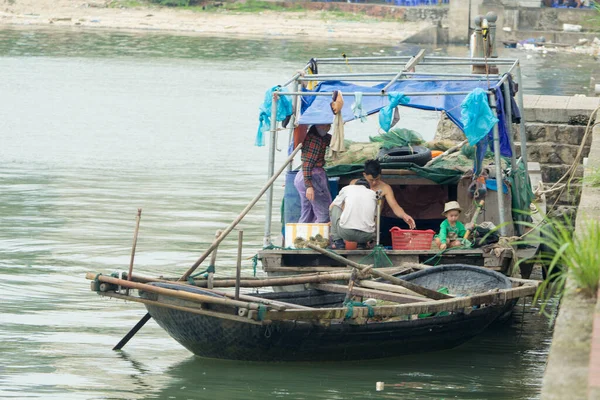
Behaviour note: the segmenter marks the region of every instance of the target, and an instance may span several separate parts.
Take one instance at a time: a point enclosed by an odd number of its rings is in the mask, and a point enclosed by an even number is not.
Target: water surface
[[[194,358],[151,320],[120,354],[109,349],[146,313],[140,305],[104,299],[91,292],[84,276],[87,271],[107,273],[128,268],[137,207],[143,210],[134,271],[154,275],[179,275],[185,271],[211,243],[215,231],[231,222],[266,181],[267,149],[253,146],[258,120],[258,107],[267,88],[284,81],[313,56],[415,54],[417,47],[409,45],[390,46],[233,39],[73,30],[13,29],[0,31],[0,335],[0,397],[58,399],[193,399],[210,398],[233,399],[271,398],[328,399],[399,398],[422,399],[538,399],[549,343],[550,327],[533,306],[520,304],[509,324],[497,327],[453,350],[391,359],[341,363],[245,363]],[[526,93],[572,94],[584,91],[594,61],[573,56],[536,54],[523,59]],[[244,230],[244,275],[254,273],[250,258],[261,247],[265,205],[261,201],[239,227]],[[217,265],[218,274],[231,275],[235,261],[235,236],[221,244]],[[439,116],[405,111],[402,122],[428,136]],[[348,137],[364,139],[376,133],[373,123],[349,129]],[[463,46],[436,50],[437,54],[467,55]],[[375,392],[376,381],[386,381],[385,392]],[[560,75],[557,65],[570,67],[570,76]],[[280,135],[279,148],[286,149],[286,133]],[[281,183],[274,188],[277,200],[282,194]],[[285,151],[277,152],[277,163],[285,159]],[[502,56],[523,56],[512,49]]]

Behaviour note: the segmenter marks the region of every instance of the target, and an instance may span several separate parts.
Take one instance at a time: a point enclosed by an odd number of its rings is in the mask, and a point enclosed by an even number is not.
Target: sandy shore
[[[319,11],[293,12],[232,13],[200,12],[152,6],[140,8],[112,8],[106,7],[107,0],[5,0],[0,0],[0,25],[36,25],[135,30],[147,30],[179,32],[185,32],[209,36],[237,36],[269,38],[292,38],[308,40],[384,43],[393,44],[402,41],[427,26],[427,22],[404,22],[400,23],[367,19],[361,22],[340,20],[335,18],[327,19],[327,14]]]

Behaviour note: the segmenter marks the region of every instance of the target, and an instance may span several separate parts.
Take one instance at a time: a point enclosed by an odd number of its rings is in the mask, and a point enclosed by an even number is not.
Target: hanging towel
[[[344,123],[342,115],[342,110],[344,103],[343,96],[341,91],[334,91],[331,106],[332,111],[335,115],[333,125],[333,133],[329,148],[329,156],[334,159],[337,157],[338,153],[345,151],[344,138]]]
[[[387,133],[393,125],[394,113],[394,109],[401,104],[409,104],[410,98],[406,96],[401,93],[395,92],[390,92],[388,95],[389,104],[381,109],[379,113],[379,123],[381,128]],[[396,115],[397,119],[399,119],[398,113]]]
[[[288,90],[277,85],[266,91],[263,103],[259,108],[259,125],[255,141],[255,146],[265,146],[264,133],[270,130],[271,126],[271,120],[270,122],[273,94],[275,92],[279,92],[283,93],[288,91]],[[293,109],[291,99],[287,96],[280,95],[278,98],[276,121],[283,121],[293,113]]]
[[[360,119],[363,123],[367,121],[367,115],[363,109],[362,103],[362,99],[363,93],[361,92],[355,92],[354,97],[355,100],[351,107],[352,110],[355,118]]]
[[[498,120],[493,114],[488,102],[488,97],[487,92],[480,88],[476,88],[465,98],[461,104],[462,109],[461,114],[461,121],[464,127],[463,130],[471,146],[475,145],[489,133]]]

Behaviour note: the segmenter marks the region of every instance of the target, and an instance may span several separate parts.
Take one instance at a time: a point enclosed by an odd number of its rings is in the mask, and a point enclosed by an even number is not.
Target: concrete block
[[[529,108],[535,107],[538,101],[541,96],[539,95],[523,95],[523,105],[526,110]]]
[[[566,96],[541,96],[533,109],[535,110],[535,119],[537,122],[564,123],[568,122],[567,108],[570,97]]]
[[[596,97],[590,97],[574,96],[570,97],[567,108],[569,112],[581,113],[589,116],[593,110],[600,106],[600,98]]]

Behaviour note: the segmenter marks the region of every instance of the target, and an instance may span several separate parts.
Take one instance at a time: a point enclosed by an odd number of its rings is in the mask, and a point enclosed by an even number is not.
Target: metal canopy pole
[[[501,162],[500,144],[498,124],[495,124],[493,128],[493,137],[494,159],[496,174],[497,196],[499,215],[500,232],[502,236],[506,236],[506,218],[504,214],[503,182],[503,174]],[[489,96],[490,100],[490,104],[496,104],[495,96],[492,92]],[[494,116],[497,117],[496,107],[493,105],[492,109]]]
[[[292,101],[292,109],[293,111],[290,119],[288,123],[289,125],[288,144],[288,148],[293,147],[294,135],[293,137],[295,127],[296,109],[299,105],[299,96],[293,96]],[[299,86],[297,78],[293,81],[292,90],[297,93],[298,87]],[[288,172],[291,171],[293,167],[292,163],[290,163],[287,168]]]
[[[272,177],[274,173],[274,168],[277,133],[277,120],[278,92],[273,92],[270,127],[271,139],[270,137],[269,150],[268,179]],[[263,243],[264,247],[271,245],[271,223],[273,199],[273,185],[271,185],[267,191],[265,215],[265,228]]]
[[[521,72],[520,63],[517,63],[516,67],[517,81],[518,85],[517,98],[518,106],[520,110],[521,114],[521,119],[519,125],[519,133],[521,152],[521,158],[524,164],[527,177],[527,181],[529,181],[528,165],[527,154],[527,140],[525,126],[525,114],[523,98],[523,90],[522,77]]]
[[[380,92],[384,93],[406,72],[413,68],[417,64],[424,58],[425,50],[421,49],[418,54],[413,57],[407,62],[402,70],[397,74],[392,79]]]

